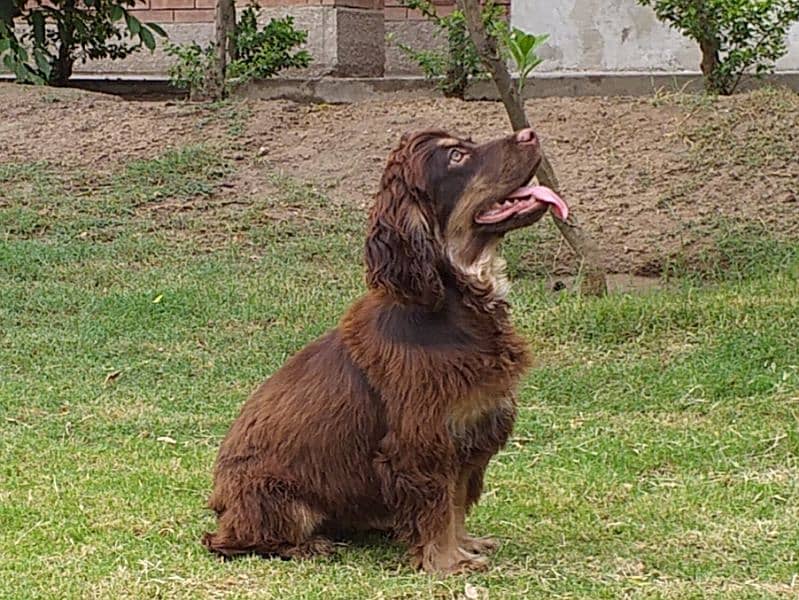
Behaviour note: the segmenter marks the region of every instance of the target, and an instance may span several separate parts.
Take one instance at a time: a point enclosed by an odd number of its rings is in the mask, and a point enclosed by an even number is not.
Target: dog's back
[[[254,552],[267,555],[300,553],[292,544],[300,545],[313,530],[326,528],[325,520],[348,521],[352,515],[372,512],[378,521],[383,511],[369,458],[374,455],[378,442],[385,433],[385,424],[380,421],[382,412],[375,404],[379,400],[347,353],[338,330],[333,330],[298,353],[255,391],[245,404],[221,445],[215,469],[213,493],[209,504],[219,517],[220,527],[218,534],[206,536],[204,543],[212,550],[224,555]],[[273,543],[263,537],[263,531],[272,531]]]

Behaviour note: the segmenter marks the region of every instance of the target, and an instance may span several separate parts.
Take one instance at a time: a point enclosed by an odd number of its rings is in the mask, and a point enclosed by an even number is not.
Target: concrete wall
[[[696,44],[657,21],[653,9],[639,6],[635,0],[494,0],[510,11],[512,25],[536,33],[550,33],[550,40],[540,51],[545,60],[534,73],[549,76],[598,73],[625,74],[698,72],[700,57]],[[385,35],[416,48],[440,47],[445,43],[443,37],[435,35],[435,27],[416,11],[405,8],[399,0],[258,0],[263,8],[262,18],[292,14],[298,27],[309,31],[308,48],[314,59],[310,69],[283,74],[290,77],[351,76],[361,77],[419,75],[420,69],[391,43],[385,44]],[[136,0],[135,14],[143,21],[153,21],[163,24],[174,44],[195,40],[204,45],[212,38],[214,0]],[[155,53],[140,52],[123,61],[95,61],[76,65],[76,74],[104,77],[136,75],[164,78],[172,61],[159,46]],[[778,70],[799,72],[799,28],[798,24],[789,35],[789,54],[778,63]],[[447,14],[454,9],[454,0],[432,0],[440,14]],[[236,0],[242,6],[250,0]]]
[[[308,40],[304,47],[312,56],[312,63],[307,69],[283,71],[282,75],[312,77],[335,76],[379,77],[383,75],[385,63],[385,32],[382,0],[261,0],[260,24],[265,25],[271,19],[292,15],[296,29],[308,31]],[[137,0],[137,8],[132,12],[143,22],[153,21],[161,24],[172,43],[181,44],[194,41],[205,47],[214,37],[214,10],[206,8],[213,5],[216,0]],[[161,38],[155,52],[141,51],[121,61],[96,60],[75,64],[75,75],[123,75],[162,76],[167,73],[174,59],[165,54]],[[247,0],[238,2],[239,8],[247,5]]]
[[[538,34],[549,33],[551,37],[539,54],[546,59],[538,68],[538,72],[580,71],[584,72],[655,71],[668,72],[691,71],[698,72],[701,56],[697,45],[677,32],[660,23],[651,8],[639,6],[635,0],[514,0],[511,5],[511,24],[523,30]],[[799,24],[789,34],[789,54],[777,64],[779,70],[799,70]]]

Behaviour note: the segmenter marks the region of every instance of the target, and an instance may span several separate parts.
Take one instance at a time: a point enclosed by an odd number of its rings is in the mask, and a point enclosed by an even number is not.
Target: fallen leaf
[[[176,444],[176,440],[168,436],[160,436],[155,439],[158,441],[164,443],[172,444]]]
[[[480,592],[479,588],[469,583],[465,583],[464,593],[466,600],[478,600],[480,597]]]
[[[105,376],[104,384],[107,384],[114,381],[121,375],[121,371],[117,370],[109,373]]]
[[[152,303],[160,303],[163,297],[163,294],[159,294],[156,298],[153,299]]]

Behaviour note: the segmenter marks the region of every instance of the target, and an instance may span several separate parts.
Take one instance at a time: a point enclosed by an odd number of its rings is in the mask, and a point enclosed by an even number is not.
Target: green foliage
[[[431,0],[402,0],[406,7],[419,11],[436,25],[438,35],[443,35],[447,41],[446,51],[430,50],[417,50],[405,44],[397,43],[397,47],[407,56],[418,64],[427,78],[440,80],[438,84],[445,96],[463,98],[470,77],[480,77],[485,75],[485,71],[475,47],[470,38],[464,14],[459,9],[446,16],[439,16]],[[494,35],[507,28],[501,8],[490,1],[484,4],[482,11],[483,20],[488,33]]]
[[[28,4],[21,0],[13,0],[17,9],[6,13],[14,16],[0,24],[0,53],[7,51],[2,61],[15,75],[18,81],[62,86],[70,78],[75,62],[102,58],[121,59],[143,47],[153,50],[156,44],[155,35],[166,37],[165,32],[155,23],[143,23],[127,10],[135,6],[135,0],[52,0],[46,4],[41,0]],[[13,28],[14,18],[25,26],[25,33],[18,37]]]
[[[262,29],[258,29],[257,18],[260,9],[251,6],[244,9],[236,26],[234,38],[236,57],[229,65],[228,77],[248,81],[252,79],[270,78],[286,68],[305,68],[311,63],[311,55],[305,50],[293,51],[296,47],[306,43],[308,35],[307,31],[294,29],[293,17],[274,18]]]
[[[165,48],[165,53],[176,58],[169,70],[171,85],[189,90],[192,95],[206,88],[206,79],[215,60],[213,44],[204,48],[195,42],[177,45],[168,42]]]
[[[637,0],[641,5],[653,7],[658,18],[699,43],[703,51],[703,70],[708,90],[722,94],[731,94],[737,87],[743,74],[749,72],[759,76],[773,71],[774,63],[787,53],[786,36],[791,25],[799,19],[799,2],[794,0],[689,0]]]
[[[525,85],[528,74],[544,60],[536,54],[537,49],[549,38],[549,34],[543,34],[538,36],[523,31],[517,28],[513,28],[510,32],[507,32],[499,38],[507,52],[513,60],[519,73],[518,88],[520,95]]]
[[[272,19],[263,29],[259,29],[257,21],[260,10],[257,6],[249,6],[242,11],[236,24],[234,34],[235,57],[228,63],[226,75],[228,85],[245,83],[253,79],[270,78],[286,68],[306,68],[312,61],[311,55],[305,50],[294,49],[307,41],[307,31],[294,29],[293,16]],[[170,80],[173,85],[189,89],[192,96],[204,93],[208,76],[216,60],[214,45],[203,48],[196,43],[182,45],[168,45],[166,52],[177,59],[170,69]]]
[[[30,64],[30,54],[17,37],[14,29],[5,22],[0,21],[0,53],[3,59],[3,64],[15,77],[18,82],[22,83],[45,84],[47,75],[49,75],[50,66],[41,48],[34,48],[35,67]]]

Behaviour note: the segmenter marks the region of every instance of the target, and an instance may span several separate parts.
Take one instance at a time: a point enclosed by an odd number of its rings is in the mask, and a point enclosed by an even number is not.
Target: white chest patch
[[[496,254],[493,248],[486,248],[475,261],[468,264],[461,260],[457,252],[449,251],[449,258],[453,265],[463,273],[474,287],[490,292],[495,300],[505,300],[510,290],[510,283],[506,275],[506,261]]]

